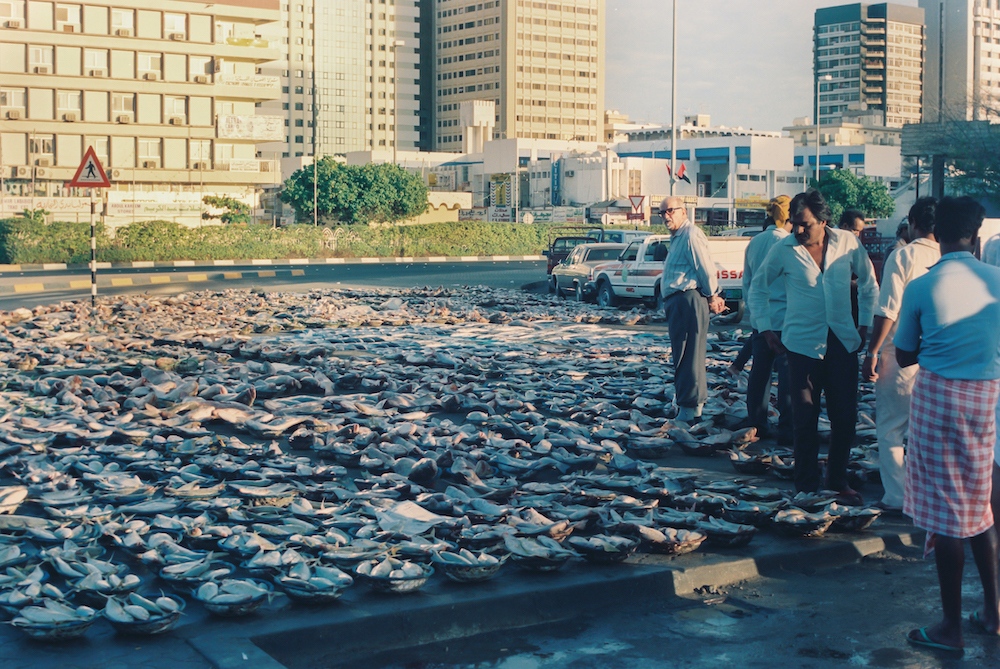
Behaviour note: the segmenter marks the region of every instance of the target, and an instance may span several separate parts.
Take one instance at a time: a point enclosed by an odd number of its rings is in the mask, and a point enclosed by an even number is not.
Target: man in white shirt
[[[674,368],[675,402],[678,408],[677,418],[689,422],[700,420],[703,405],[707,399],[706,354],[709,313],[721,313],[725,308],[724,298],[719,296],[715,264],[711,258],[705,234],[689,220],[682,199],[670,196],[663,201],[659,211],[671,232],[671,244],[664,266],[661,283]]]
[[[783,355],[776,355],[760,332],[759,323],[753,311],[749,309],[749,318],[752,329],[752,348],[753,364],[748,378],[746,400],[748,416],[745,426],[757,427],[760,438],[768,437],[768,418],[772,373],[776,370],[778,377],[779,445],[792,445],[792,413],[788,379],[787,358]],[[790,196],[782,195],[770,200],[768,207],[768,220],[774,225],[751,239],[745,251],[743,282],[743,295],[748,297],[753,279],[773,246],[789,235],[791,228],[789,213]],[[773,317],[778,332],[785,317],[785,295],[783,282],[777,282],[771,286],[773,293],[769,296],[774,306]]]
[[[905,476],[904,463],[904,439],[907,435],[912,390],[918,367],[900,368],[895,358],[895,351],[892,341],[896,331],[896,323],[904,289],[910,281],[925,274],[940,258],[939,246],[934,237],[935,198],[927,197],[918,199],[909,212],[909,237],[913,242],[892,252],[884,265],[879,301],[866,357],[862,366],[862,378],[875,382],[877,427],[881,479],[885,493],[878,506],[889,513],[902,513]]]
[[[750,308],[770,346],[778,353],[787,351],[793,409],[794,435],[794,478],[797,491],[816,491],[823,487],[836,491],[838,502],[859,505],[864,500],[848,484],[846,471],[857,421],[858,351],[862,346],[873,317],[878,288],[871,262],[855,234],[829,227],[830,209],[819,191],[811,190],[794,197],[790,205],[793,234],[774,245],[751,287]],[[821,393],[825,394],[828,415],[831,423],[831,436],[825,484],[818,463],[818,423]],[[783,282],[786,294],[786,310],[783,324],[777,322],[771,296],[776,282]],[[858,276],[859,327],[855,327],[851,306],[851,274]]]
[[[910,437],[906,459],[904,512],[913,518],[914,525],[927,531],[927,547],[933,546],[940,587],[943,615],[941,623],[912,630],[907,639],[915,645],[961,652],[964,647],[962,609],[964,539],[969,540],[984,592],[984,606],[969,617],[974,628],[994,637],[1000,634],[1000,583],[997,534],[990,502],[996,433],[995,409],[1000,390],[1000,269],[980,262],[972,255],[986,210],[971,197],[943,197],[936,207],[935,235],[940,245],[941,259],[922,276],[911,281],[904,291],[894,342],[900,367],[919,365],[910,406]]]

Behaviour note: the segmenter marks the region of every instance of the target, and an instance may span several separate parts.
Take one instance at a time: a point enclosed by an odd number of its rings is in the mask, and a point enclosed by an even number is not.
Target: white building
[[[925,85],[923,122],[936,122],[944,120],[975,120],[984,118],[980,108],[983,101],[992,98],[995,115],[1000,94],[1000,4],[995,0],[919,0],[919,6],[924,9],[927,28],[926,53],[924,64]]]

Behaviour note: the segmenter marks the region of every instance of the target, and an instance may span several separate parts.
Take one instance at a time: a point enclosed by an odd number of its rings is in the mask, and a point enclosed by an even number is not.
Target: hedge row
[[[393,227],[345,226],[333,228],[299,225],[277,228],[262,225],[186,227],[167,221],[146,221],[119,228],[112,238],[101,224],[97,229],[97,257],[102,262],[193,260],[197,261],[263,258],[281,259],[292,258],[355,257],[536,255],[547,248],[550,230],[558,224],[522,224],[471,222],[441,223]],[[90,260],[90,223],[39,223],[20,218],[0,219],[0,262],[14,264],[56,263],[84,263]],[[652,231],[665,232],[664,228],[653,227]]]

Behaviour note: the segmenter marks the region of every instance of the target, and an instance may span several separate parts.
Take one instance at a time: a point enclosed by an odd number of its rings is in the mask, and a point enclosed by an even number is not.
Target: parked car
[[[547,273],[550,275],[555,267],[569,256],[571,252],[576,246],[594,241],[590,237],[584,236],[558,236],[550,239],[549,248],[542,253],[547,257]]]
[[[599,265],[617,260],[627,245],[619,243],[585,243],[575,247],[566,258],[553,269],[550,279],[550,291],[561,297],[572,295],[578,301],[590,301],[595,298],[596,292],[593,287],[593,269]],[[585,289],[589,283],[591,288]]]
[[[633,241],[647,237],[653,233],[650,231],[623,229],[614,229],[605,228],[601,229],[592,229],[587,234],[598,242],[616,243],[627,244]]]

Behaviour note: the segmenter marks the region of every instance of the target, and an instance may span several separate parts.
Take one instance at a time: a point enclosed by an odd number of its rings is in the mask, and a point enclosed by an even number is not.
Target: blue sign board
[[[554,158],[551,162],[551,199],[551,206],[561,206],[561,158]]]

